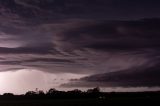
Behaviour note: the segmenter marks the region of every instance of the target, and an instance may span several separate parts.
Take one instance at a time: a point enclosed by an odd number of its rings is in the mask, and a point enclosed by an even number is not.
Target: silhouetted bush
[[[3,96],[11,97],[15,95],[12,93],[4,93]]]
[[[53,88],[49,89],[50,90],[46,93],[50,95],[57,93],[56,92],[58,91],[54,88]]]
[[[88,88],[87,93],[99,93],[100,92],[100,88],[99,87],[95,87],[97,88],[89,89]]]
[[[45,94],[43,90],[39,90],[37,93],[38,95],[42,96],[46,95]]]
[[[37,94],[35,91],[28,91],[28,93],[27,91],[25,95],[28,96],[33,96]]]

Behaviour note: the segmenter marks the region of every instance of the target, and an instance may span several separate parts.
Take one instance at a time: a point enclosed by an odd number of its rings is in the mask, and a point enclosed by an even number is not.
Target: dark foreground
[[[158,100],[143,99],[145,98],[139,99],[134,99],[136,98],[131,99],[125,98],[112,98],[108,100],[106,99],[107,100],[93,99],[63,99],[47,100],[19,100],[21,101],[15,100],[6,100],[0,101],[0,106],[105,106],[120,105],[124,105],[122,106],[126,105],[129,106],[134,105],[132,106],[139,105],[158,105],[160,101],[157,99]]]
[[[0,106],[103,106],[122,105],[130,106],[145,105],[152,105],[156,106],[156,105],[160,104],[160,92],[145,92],[141,93],[97,93],[96,96],[92,94],[92,95],[87,96],[88,94],[83,96],[82,98],[82,96],[70,95],[68,96],[66,95],[62,97],[54,96],[45,96],[47,95],[41,96],[33,95],[27,96],[23,95],[19,96],[13,96],[9,95],[5,96],[0,96]]]
[[[10,100],[2,101],[0,102],[0,106],[101,106],[106,104],[105,101],[103,101],[95,99],[57,99],[53,100],[23,100],[19,101],[15,100],[17,101],[13,100],[14,101]]]

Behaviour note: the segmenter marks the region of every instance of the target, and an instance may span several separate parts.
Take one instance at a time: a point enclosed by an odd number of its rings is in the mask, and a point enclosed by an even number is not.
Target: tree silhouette
[[[95,87],[97,88],[89,89],[88,88],[87,93],[99,93],[100,92],[100,88],[99,87]]]
[[[28,96],[33,96],[37,94],[35,91],[28,91],[28,93],[27,91],[25,95]]]
[[[48,90],[50,91],[47,92],[47,94],[51,94],[49,95],[54,94],[59,90],[54,89],[56,88],[52,88]]]
[[[37,93],[37,94],[43,96],[41,95],[45,95],[44,91],[43,90],[39,90]]]
[[[15,96],[14,95],[13,93],[4,93],[3,96],[9,96],[7,97],[11,96]]]

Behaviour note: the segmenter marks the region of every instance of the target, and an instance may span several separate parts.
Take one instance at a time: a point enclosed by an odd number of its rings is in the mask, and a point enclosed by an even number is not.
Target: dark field
[[[104,106],[121,105],[125,105],[129,106],[134,105],[132,106],[141,105],[153,105],[155,106],[159,104],[160,100],[159,96],[152,95],[144,96],[137,94],[139,95],[132,95],[128,94],[123,95],[115,94],[113,95],[109,95],[111,96],[107,97],[107,94],[105,98],[79,98],[73,99],[73,98],[53,99],[25,99],[14,99],[4,100],[0,100],[0,106]]]
[[[160,102],[157,100],[139,100],[133,99],[133,100],[117,98],[115,99],[109,100],[105,100],[89,99],[66,99],[50,100],[20,100],[22,101],[14,100],[10,100],[0,101],[0,106],[105,106],[109,105],[107,106],[116,105],[140,105],[138,104],[145,105],[154,105]]]
[[[16,100],[12,100],[0,101],[0,106],[100,106],[106,104],[105,102],[107,101],[103,101],[95,99],[57,99],[55,100],[22,100],[20,101]]]

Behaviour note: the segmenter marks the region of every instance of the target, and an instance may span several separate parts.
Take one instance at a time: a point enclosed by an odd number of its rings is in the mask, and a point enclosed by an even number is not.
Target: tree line
[[[96,88],[89,89],[86,91],[82,91],[78,89],[76,89],[69,91],[61,91],[57,90],[54,88],[52,88],[45,92],[43,90],[39,90],[37,89],[34,91],[28,91],[24,94],[20,95],[15,95],[12,93],[5,93],[2,95],[0,95],[0,100],[31,100],[36,99],[40,100],[57,99],[89,99],[94,98],[104,100],[121,99],[125,98],[133,100],[133,99],[148,100],[159,100],[160,96],[160,91],[140,92],[101,92],[99,87],[94,87]]]
[[[100,94],[101,96],[100,88],[98,87],[96,87],[92,89],[88,89],[87,91],[82,91],[78,89],[76,89],[69,91],[61,91],[57,90],[54,88],[49,89],[47,92],[42,91],[44,90],[40,90],[36,89],[35,91],[28,91],[24,94],[20,95],[15,95],[12,93],[5,93],[2,95],[0,95],[0,99],[49,99],[68,98],[68,99],[73,98],[99,98]]]

